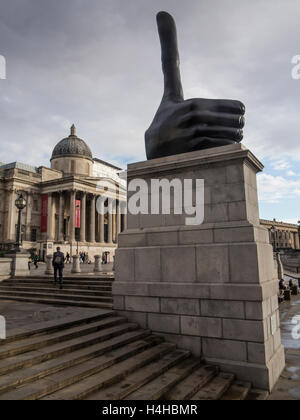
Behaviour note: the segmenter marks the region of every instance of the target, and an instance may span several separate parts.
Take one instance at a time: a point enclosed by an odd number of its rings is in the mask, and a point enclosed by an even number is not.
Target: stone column
[[[94,272],[100,272],[101,270],[101,256],[99,255],[95,255],[94,260],[95,258],[94,268]]]
[[[52,241],[53,241],[53,200],[52,193],[48,193],[48,199],[47,218],[47,240]]]
[[[15,241],[16,239],[16,211],[15,202],[16,196],[15,192],[13,188],[7,190],[7,219],[6,223],[5,234],[4,236],[7,241]]]
[[[109,199],[108,202],[108,243],[111,244],[113,240],[113,217],[112,210],[113,212],[112,200]]]
[[[73,258],[73,264],[71,272],[74,273],[80,273],[81,271],[79,259],[79,255],[74,255]]]
[[[59,195],[59,205],[58,224],[58,240],[59,242],[63,242],[64,240],[64,194],[63,196],[64,192],[60,190]]]
[[[47,255],[46,258],[46,267],[45,274],[48,275],[52,275],[54,273],[53,264],[52,266],[53,255]]]
[[[81,205],[80,224],[80,241],[82,242],[86,242],[86,194],[84,191],[82,194],[81,201]]]
[[[120,201],[118,201],[117,204],[116,225],[116,241],[118,244],[118,235],[120,234],[121,230],[121,210]]]
[[[146,181],[149,189],[152,179],[193,179],[193,196],[197,197],[196,220],[182,208],[182,214],[176,214],[173,208],[170,213],[128,215],[128,229],[119,235],[119,246],[116,251],[115,278],[112,287],[114,309],[123,314],[131,321],[137,322],[188,350],[198,357],[203,357],[206,362],[220,367],[223,371],[235,374],[238,380],[249,381],[255,387],[272,391],[285,365],[284,349],[281,343],[278,301],[278,280],[275,275],[273,253],[267,230],[259,222],[256,174],[264,168],[256,157],[240,143],[192,152],[129,165],[127,173],[128,184],[132,179],[140,178]],[[196,188],[198,180],[204,180],[204,190]]]
[[[94,243],[95,241],[95,196],[94,193],[91,197],[90,216],[90,232],[89,238],[90,242]]]
[[[99,217],[99,221],[100,237],[100,243],[104,243],[104,204],[103,200],[101,200]]]
[[[295,235],[295,249],[299,249],[300,248],[299,239],[299,235],[297,232]]]
[[[75,240],[75,214],[76,208],[75,210],[76,198],[76,191],[74,190],[73,189],[70,193],[70,219],[69,238],[70,242],[74,242]]]
[[[31,241],[31,223],[32,215],[33,197],[33,193],[30,191],[27,192],[27,197],[26,216],[26,225],[25,240],[27,241]]]

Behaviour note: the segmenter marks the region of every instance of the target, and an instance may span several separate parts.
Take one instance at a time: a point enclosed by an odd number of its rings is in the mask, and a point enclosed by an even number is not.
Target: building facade
[[[261,219],[259,223],[269,230],[270,242],[273,245],[274,249],[291,249],[298,250],[300,249],[299,232],[299,226],[295,224],[285,223],[287,222],[281,222],[274,219],[272,221],[268,220]]]
[[[23,210],[21,219],[23,248],[37,251],[43,260],[47,254],[51,254],[56,246],[60,246],[64,252],[69,252],[72,256],[78,251],[86,251],[91,259],[94,255],[108,252],[112,260],[117,243],[117,236],[126,226],[126,216],[119,211],[126,202],[126,182],[119,177],[122,169],[96,158],[93,158],[91,150],[85,142],[76,135],[76,128],[72,125],[70,135],[59,142],[54,148],[51,159],[51,167],[33,167],[22,163],[0,164],[0,247],[5,250],[12,249],[16,240],[17,224],[17,209],[14,204],[18,194],[22,193],[27,202],[27,207]],[[115,205],[107,202],[109,197],[115,198]],[[108,206],[112,207],[109,212],[103,212],[104,207],[108,211]],[[102,211],[98,212],[99,206],[102,207]]]

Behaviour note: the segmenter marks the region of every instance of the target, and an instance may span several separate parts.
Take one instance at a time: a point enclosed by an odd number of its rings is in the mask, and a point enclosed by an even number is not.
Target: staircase
[[[98,314],[70,321],[66,320],[38,327],[33,330],[10,336],[4,342],[0,342],[0,400],[106,400],[110,399],[115,400],[224,400],[267,399],[267,392],[251,390],[250,384],[236,381],[234,375],[222,373],[215,366],[207,365],[200,359],[192,356],[189,351],[178,349],[174,344],[165,342],[162,337],[155,335],[111,311],[101,309]],[[18,299],[45,299],[41,297],[25,297],[20,295],[25,286],[18,282],[19,286],[15,286]],[[71,295],[81,297],[79,288],[78,293]],[[5,290],[1,292],[1,297],[6,295]]]
[[[54,285],[54,281],[44,277],[27,279],[25,278],[18,278],[7,280],[0,282],[0,299],[9,299],[17,301],[41,303],[57,305],[72,306],[95,308],[101,308],[112,309],[112,297],[111,290],[113,278],[109,277],[91,278],[92,277],[68,278],[64,280],[63,288],[61,291],[58,285]]]

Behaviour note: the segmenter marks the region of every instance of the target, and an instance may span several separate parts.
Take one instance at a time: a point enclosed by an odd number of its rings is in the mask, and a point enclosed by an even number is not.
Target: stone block
[[[127,229],[136,229],[140,228],[140,215],[138,214],[136,215],[130,214],[128,211],[127,216]]]
[[[144,248],[139,248],[135,249],[135,277],[136,281],[141,282],[148,282],[146,281],[159,282],[161,279],[161,265],[160,248],[156,247],[146,247]]]
[[[211,300],[201,300],[201,316],[213,317],[228,318],[233,318],[242,319],[245,317],[244,304],[242,301],[233,301]]]
[[[234,184],[231,183],[227,184],[216,184],[210,187],[211,197],[211,203],[214,204],[238,202],[245,200],[245,192],[244,185],[241,183],[237,184],[237,183]]]
[[[157,214],[159,215],[151,214],[141,214],[140,217],[140,228],[157,227],[161,227],[165,226],[165,215],[163,214]]]
[[[123,296],[114,295],[113,298],[113,309],[116,310],[124,310],[125,308],[125,297]]]
[[[148,314],[144,312],[124,311],[117,311],[119,315],[124,316],[130,322],[138,324],[139,327],[142,328],[147,329],[148,327]]]
[[[148,327],[155,332],[160,332],[178,334],[180,333],[180,317],[176,315],[156,314],[150,314],[149,312],[148,317]]]
[[[127,296],[125,298],[125,310],[129,311],[148,312],[160,312],[160,309],[159,298],[149,297]]]
[[[272,338],[271,338],[264,343],[260,343],[248,342],[248,362],[252,363],[265,364],[270,360],[274,352],[274,347]]]
[[[257,246],[255,243],[251,244],[242,244],[232,245],[229,246],[230,264],[230,281],[233,283],[259,283],[258,259],[257,252]]]
[[[205,357],[222,359],[240,361],[247,361],[247,347],[246,343],[241,341],[225,340],[216,339],[208,338],[203,338],[202,341],[203,356]]]
[[[203,337],[215,337],[217,338],[222,336],[222,326],[221,319],[215,318],[200,317],[186,316],[181,316],[181,333],[184,335],[189,335]]]
[[[225,228],[222,228],[214,229],[214,242],[219,243],[227,243],[246,242],[250,242],[254,240],[254,228],[251,226],[229,226]]]
[[[119,234],[118,239],[118,244],[119,248],[123,248],[124,247],[128,248],[133,247],[145,246],[147,245],[146,240],[146,234],[144,233],[132,233],[131,231],[127,231],[127,232],[123,234]]]
[[[135,265],[134,258],[134,249],[130,248],[126,249],[122,248],[123,249],[117,249],[116,251],[115,266],[115,271],[118,281],[134,281],[134,269]]]
[[[204,283],[224,283],[229,282],[229,275],[228,252],[228,247],[225,245],[210,245],[206,246],[197,246],[196,249],[197,273],[197,281]]]
[[[247,302],[245,303],[246,307],[246,319],[251,320],[262,320],[271,315],[271,308],[270,299],[268,299],[262,302]]]
[[[169,342],[176,344],[177,348],[180,349],[186,350],[187,349],[191,352],[193,356],[198,357],[202,357],[202,353],[201,338],[199,337],[188,336],[175,334],[168,334],[158,333],[158,335],[163,336],[166,341]]]
[[[262,321],[237,320],[231,319],[223,319],[223,338],[228,339],[233,339],[231,340],[237,339],[243,341],[264,342],[266,337],[265,336],[264,326]]]
[[[147,235],[147,242],[148,246],[164,246],[177,245],[178,243],[178,232],[176,231],[163,231],[159,232],[148,232]]]
[[[161,312],[164,313],[171,314],[194,315],[200,315],[200,304],[198,299],[183,299],[177,298],[179,299],[171,298],[161,298]]]
[[[228,203],[228,211],[229,221],[236,221],[247,220],[247,211],[246,202],[244,201],[235,201],[237,202],[232,202]]]
[[[204,207],[204,223],[209,223],[224,222],[229,221],[228,210],[228,203],[222,203],[220,204],[205,204]]]
[[[162,282],[181,282],[179,283],[188,282],[190,283],[195,282],[196,278],[195,248],[196,247],[188,247],[182,246],[180,247],[167,247],[161,249],[161,256],[162,278]]]
[[[235,163],[237,164],[232,164],[226,165],[226,182],[229,183],[243,183],[244,179],[244,174],[243,165],[239,164],[241,163]]]
[[[261,300],[263,291],[262,286],[253,284],[252,285],[247,284],[243,285],[232,284],[220,285],[215,284],[210,287],[210,299],[228,300],[256,301]]]
[[[211,229],[199,229],[195,230],[183,230],[179,231],[179,243],[183,245],[196,244],[206,243],[206,244],[214,242],[213,241],[213,230]]]

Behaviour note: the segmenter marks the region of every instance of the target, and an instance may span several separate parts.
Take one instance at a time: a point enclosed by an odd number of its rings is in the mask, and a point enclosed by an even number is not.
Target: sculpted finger
[[[232,140],[236,142],[240,142],[243,138],[243,131],[240,129],[221,126],[211,126],[200,125],[189,128],[183,129],[181,131],[181,136],[187,140],[192,138],[201,137],[209,137],[223,139],[227,139]]]
[[[240,115],[234,114],[225,113],[208,111],[191,111],[186,114],[181,116],[178,120],[178,127],[183,128],[187,128],[191,126],[205,124],[209,126],[222,126],[236,128],[243,128],[245,121],[244,117]]]
[[[234,114],[243,116],[245,113],[245,107],[243,103],[239,101],[235,100],[231,100],[221,99],[216,100],[200,98],[201,99],[197,98],[188,100],[190,106],[190,110],[207,111],[225,113]]]
[[[157,23],[161,46],[162,66],[164,77],[164,90],[163,101],[170,101],[179,102],[183,100],[183,94],[179,67],[180,63],[179,56],[177,38],[176,24],[172,16],[166,12],[159,12],[157,15]]]

